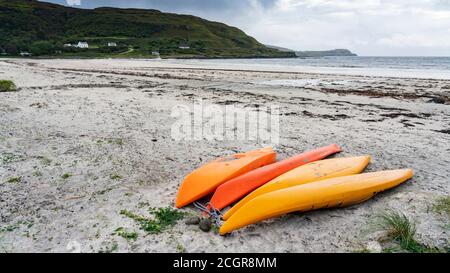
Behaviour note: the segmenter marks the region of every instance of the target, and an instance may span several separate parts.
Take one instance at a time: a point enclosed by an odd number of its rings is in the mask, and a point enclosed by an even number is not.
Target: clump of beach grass
[[[136,241],[138,237],[138,234],[134,231],[128,231],[124,228],[122,227],[120,227],[116,229],[113,234],[116,235],[120,236],[127,240]]]
[[[13,81],[7,80],[0,80],[0,92],[8,92],[17,91],[17,88]]]
[[[450,196],[443,196],[445,197],[441,197],[438,199],[436,201],[433,205],[432,208],[433,211],[439,213],[445,213],[449,215],[450,215]]]
[[[184,217],[184,213],[169,207],[164,208],[150,208],[149,211],[151,215],[152,213],[153,218],[147,218],[143,216],[135,214],[127,210],[120,211],[120,215],[121,214],[130,218],[134,220],[140,224],[141,229],[148,233],[153,234],[157,234],[174,225],[180,220]]]
[[[73,175],[69,173],[66,173],[62,175],[63,180],[64,179],[67,179],[71,177]]]
[[[11,177],[5,182],[8,183],[20,183],[21,181],[21,177]]]
[[[118,174],[110,174],[110,179],[114,180],[118,180],[122,179],[122,176]]]
[[[401,250],[415,253],[436,252],[436,250],[428,247],[415,240],[416,226],[414,222],[409,219],[405,214],[392,210],[388,210],[376,216],[375,227],[379,230],[385,231],[388,238],[399,244]],[[398,249],[394,247],[395,248],[389,248],[388,251],[391,249]]]

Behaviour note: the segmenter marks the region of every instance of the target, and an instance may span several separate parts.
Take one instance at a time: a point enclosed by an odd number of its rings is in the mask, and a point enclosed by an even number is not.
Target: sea
[[[246,70],[288,72],[301,72],[352,75],[393,77],[410,78],[439,79],[450,80],[450,57],[365,57],[361,56],[355,57],[333,57],[311,58],[293,58],[261,59],[199,59],[177,60],[167,60],[168,63],[172,62],[181,63],[189,67],[199,67],[227,69]]]

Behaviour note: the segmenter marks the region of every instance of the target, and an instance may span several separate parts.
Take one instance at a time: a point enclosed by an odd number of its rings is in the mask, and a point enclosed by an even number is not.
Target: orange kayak
[[[276,163],[271,164],[254,170],[232,179],[219,186],[212,197],[208,206],[208,209],[213,209],[220,210],[240,199],[257,188],[277,177],[293,169],[311,162],[323,159],[330,155],[341,151],[340,147],[335,144],[323,147],[303,153]]]
[[[217,159],[206,164],[186,176],[179,189],[176,199],[176,207],[180,208],[189,204],[215,191],[218,186],[227,181],[238,176],[255,169],[275,162],[276,158],[276,152],[270,147],[265,148],[244,153],[240,153]]]

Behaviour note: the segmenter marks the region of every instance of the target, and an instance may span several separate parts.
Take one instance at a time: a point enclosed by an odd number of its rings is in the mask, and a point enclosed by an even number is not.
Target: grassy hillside
[[[91,10],[79,9],[53,4],[31,0],[0,0],[0,52],[4,55],[17,55],[22,51],[30,52],[35,56],[61,55],[66,56],[109,57],[149,57],[153,51],[159,51],[162,57],[293,57],[292,53],[282,52],[268,48],[260,43],[237,28],[228,26],[222,23],[208,21],[194,16],[165,13],[155,10],[104,8],[99,8]],[[66,43],[78,43],[78,41],[87,41],[90,49],[69,48],[62,46]],[[180,49],[179,45],[185,43],[189,45],[190,49]],[[108,47],[107,42],[116,42],[118,47]]]

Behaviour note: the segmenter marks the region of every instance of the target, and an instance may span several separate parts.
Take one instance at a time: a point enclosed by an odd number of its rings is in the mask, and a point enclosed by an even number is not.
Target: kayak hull
[[[379,172],[362,174],[333,178],[320,181],[287,188],[264,194],[253,199],[247,203],[232,215],[220,228],[220,234],[223,235],[232,231],[257,222],[292,212],[297,211],[303,212],[317,209],[348,206],[362,202],[369,199],[378,193],[398,185],[413,177],[413,171],[409,169],[403,170],[383,171]]]
[[[230,156],[217,159],[206,164],[186,176],[179,189],[176,199],[176,207],[179,208],[183,207],[213,192],[220,185],[228,180],[260,167],[273,163],[276,159],[276,154],[271,147],[252,151],[245,153],[241,153]]]
[[[303,153],[287,159],[253,170],[230,180],[224,183],[217,188],[209,203],[208,208],[212,208],[218,210],[222,209],[243,197],[250,192],[277,177],[295,168],[306,164],[315,161],[322,159],[330,155],[341,151],[340,147],[335,144],[323,147]]]
[[[281,175],[253,191],[236,204],[223,215],[223,219],[226,220],[240,208],[254,198],[263,194],[282,189],[303,184],[331,178],[356,174],[361,173],[366,168],[370,161],[370,155],[365,156],[342,158],[327,159],[314,162],[301,166]]]

